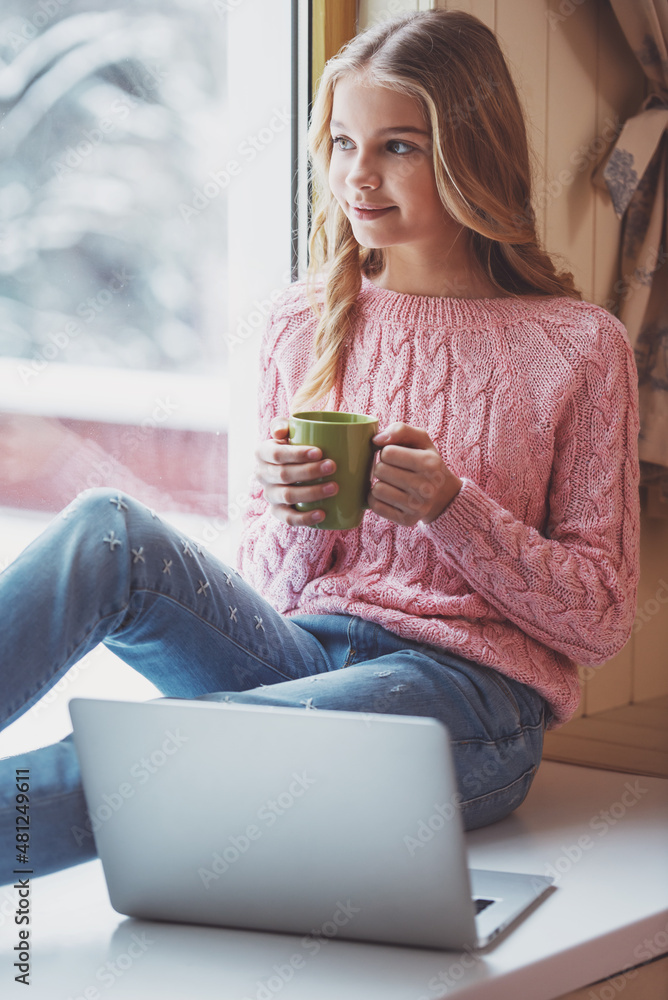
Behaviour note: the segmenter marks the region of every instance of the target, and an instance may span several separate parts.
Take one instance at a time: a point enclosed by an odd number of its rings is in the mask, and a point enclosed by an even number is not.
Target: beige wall
[[[644,96],[644,76],[623,35],[607,0],[433,0],[433,6],[466,10],[476,15],[495,31],[506,54],[525,105],[535,161],[535,205],[541,235],[548,249],[562,255],[588,300],[610,307],[614,298],[619,227],[608,197],[591,185],[591,175],[620,123],[635,113]],[[650,517],[644,505],[641,532],[641,575],[635,631],[621,653],[600,668],[583,670],[585,692],[580,711],[586,714],[668,693],[668,520]],[[404,10],[419,10],[431,5],[431,0],[360,0],[359,28]]]

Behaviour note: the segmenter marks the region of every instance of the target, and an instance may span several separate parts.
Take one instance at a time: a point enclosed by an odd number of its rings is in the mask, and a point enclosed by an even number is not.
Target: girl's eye
[[[407,143],[400,140],[392,140],[387,144],[388,148],[393,147],[403,147],[403,149],[395,152],[399,155],[406,155],[406,154],[414,151],[413,147]],[[350,143],[352,141],[342,136],[337,136],[332,138],[333,145],[346,152],[350,147],[341,146],[341,143]]]
[[[404,146],[404,152],[400,154],[404,156],[406,152],[413,152],[413,147],[406,143],[400,140],[393,140],[388,144],[391,146]]]

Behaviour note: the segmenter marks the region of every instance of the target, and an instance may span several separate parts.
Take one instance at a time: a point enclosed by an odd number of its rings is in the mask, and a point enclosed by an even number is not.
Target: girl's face
[[[331,191],[349,220],[358,243],[367,248],[387,248],[404,244],[403,251],[416,250],[421,258],[444,252],[444,238],[450,243],[458,228],[443,206],[437,191],[432,160],[431,130],[414,98],[383,87],[365,85],[356,77],[341,78],[335,85],[330,129],[333,142],[329,179]]]

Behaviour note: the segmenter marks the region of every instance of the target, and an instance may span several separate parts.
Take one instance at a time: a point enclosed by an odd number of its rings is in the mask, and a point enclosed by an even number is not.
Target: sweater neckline
[[[431,325],[448,325],[461,326],[485,324],[517,319],[519,313],[525,314],[531,303],[545,302],[545,296],[510,296],[478,299],[447,297],[435,297],[402,293],[382,288],[374,284],[366,275],[362,274],[362,283],[357,303],[362,310],[382,319]]]

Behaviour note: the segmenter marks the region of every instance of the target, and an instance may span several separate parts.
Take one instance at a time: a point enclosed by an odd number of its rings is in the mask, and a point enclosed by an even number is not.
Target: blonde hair
[[[464,12],[439,9],[405,14],[371,27],[354,37],[326,64],[313,106],[307,137],[315,197],[306,282],[308,300],[318,320],[313,342],[314,362],[292,402],[292,413],[323,400],[333,388],[350,333],[353,313],[363,274],[370,278],[384,270],[385,250],[364,248],[355,239],[350,222],[329,189],[328,175],[332,151],[330,129],[335,83],[344,76],[363,76],[366,84],[392,89],[416,99],[432,129],[433,163],[437,189],[446,211],[467,230],[473,257],[488,280],[504,296],[540,295],[581,297],[569,272],[557,272],[551,256],[539,246],[531,200],[531,166],[524,116],[514,83],[495,35],[478,18]],[[323,310],[315,288],[318,277],[324,277]]]

